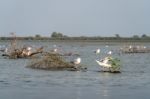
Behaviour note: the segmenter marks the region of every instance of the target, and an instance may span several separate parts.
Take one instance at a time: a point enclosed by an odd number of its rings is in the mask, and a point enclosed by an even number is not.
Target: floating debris
[[[4,46],[0,46],[0,51],[2,52],[2,56],[12,59],[23,58],[29,58],[34,56],[38,54],[43,52],[43,48],[45,48],[43,46],[39,48],[35,49],[34,49],[30,46],[26,46],[24,45],[23,47],[19,47],[19,45],[17,43],[17,39],[16,34],[12,32],[11,34],[13,39],[12,40],[10,43],[10,46],[8,47]]]
[[[135,46],[129,45],[131,46],[126,46],[120,49],[121,52],[124,53],[150,53],[150,48],[148,48],[145,46]]]
[[[7,57],[11,59],[24,58],[29,58],[35,55],[43,52],[43,47],[41,47],[35,50],[36,51],[31,51],[31,47],[23,48],[25,47],[17,49],[11,50],[13,49],[10,50],[6,53],[5,53],[1,55]]]

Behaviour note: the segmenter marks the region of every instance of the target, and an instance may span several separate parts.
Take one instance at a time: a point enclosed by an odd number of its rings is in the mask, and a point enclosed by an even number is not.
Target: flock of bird
[[[81,58],[80,57],[77,57],[72,60],[71,63],[75,64],[75,65],[79,65],[81,63]],[[23,54],[30,55],[31,54],[32,47],[27,47],[23,50]],[[105,59],[105,58],[103,59],[104,60],[102,65],[102,61],[101,60],[96,60],[97,63],[100,65],[104,67],[106,66],[107,67],[110,67],[106,65],[103,65],[103,64],[107,64],[108,61],[108,59]],[[8,48],[6,46],[0,46],[0,51],[6,53],[8,52]],[[98,48],[94,51],[95,54],[100,54],[101,50],[100,48]],[[57,53],[58,52],[58,49],[56,47],[54,49],[51,50],[51,52]],[[106,54],[111,55],[112,54],[112,51],[110,51]],[[100,64],[101,61],[101,64]]]

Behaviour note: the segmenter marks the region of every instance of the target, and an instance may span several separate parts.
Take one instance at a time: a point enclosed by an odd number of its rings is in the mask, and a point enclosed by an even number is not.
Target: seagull
[[[8,52],[8,48],[4,45],[1,46],[0,44],[0,51],[6,53]]]
[[[101,67],[106,68],[111,68],[112,67],[110,63],[109,62],[109,57],[105,57],[104,59],[100,60],[96,60],[96,61]]]
[[[8,48],[5,48],[4,52],[7,53],[8,53]]]
[[[145,49],[146,49],[146,46],[142,47]]]
[[[109,60],[108,56],[107,58],[106,56],[102,62],[107,64]]]
[[[109,47],[107,44],[105,47]]]
[[[112,53],[112,51],[110,51],[106,54],[111,55]]]
[[[27,51],[31,51],[32,48],[31,47],[27,47],[26,49]]]
[[[81,58],[79,57],[75,59],[74,58],[73,64],[77,65],[81,63]]]
[[[100,49],[99,48],[95,51],[93,51],[97,54],[101,53],[100,52]]]
[[[59,49],[55,48],[51,51],[55,53],[59,51],[57,50]]]

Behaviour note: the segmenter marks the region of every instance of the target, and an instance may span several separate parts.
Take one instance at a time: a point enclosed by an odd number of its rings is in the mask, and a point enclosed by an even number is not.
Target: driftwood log
[[[27,51],[26,48],[15,49],[10,51],[9,53],[5,53],[1,55],[7,57],[11,59],[24,58],[29,58],[33,56],[43,52],[43,47],[40,48],[39,47],[36,51],[32,52],[29,53],[28,49]]]

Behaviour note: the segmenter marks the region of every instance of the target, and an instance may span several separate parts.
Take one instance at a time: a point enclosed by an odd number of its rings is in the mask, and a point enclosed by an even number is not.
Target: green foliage
[[[41,38],[41,35],[37,34],[34,36],[37,38]]]
[[[137,35],[133,35],[133,38],[136,39],[141,38]]]
[[[144,34],[140,37],[142,38],[146,38],[149,37],[145,34]]]
[[[96,36],[90,37],[86,36],[74,37],[70,37],[66,35],[62,34],[64,33],[57,32],[53,32],[51,35],[51,37],[44,37],[39,34],[36,34],[33,38],[32,36],[30,37],[17,37],[17,36],[14,38],[17,38],[17,40],[65,40],[80,41],[78,40],[83,41],[99,41],[110,42],[114,41],[115,42],[128,42],[126,41],[133,42],[142,42],[144,41],[149,42],[150,40],[150,36],[149,36],[145,34],[141,35],[142,36],[136,35],[131,36],[133,37],[120,37],[120,36],[119,34],[115,34],[115,37],[106,37]],[[12,40],[14,37],[0,37],[0,40]]]
[[[142,36],[141,34],[141,39],[145,40],[149,40],[150,38],[150,37],[145,34],[143,34]]]
[[[61,33],[57,32],[53,32],[51,36],[53,38],[59,38],[66,37],[66,35],[64,35]]]
[[[109,58],[109,61],[112,66],[111,69],[111,71],[120,71],[120,66],[121,68],[120,61],[118,58]]]
[[[117,38],[120,38],[120,35],[119,34],[115,34],[116,39]]]

